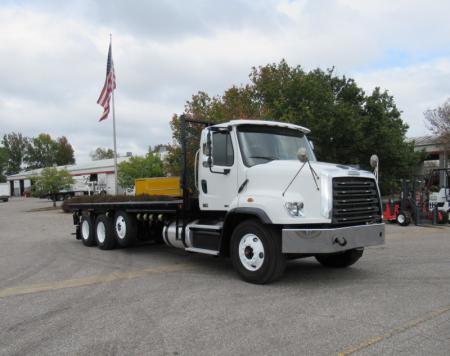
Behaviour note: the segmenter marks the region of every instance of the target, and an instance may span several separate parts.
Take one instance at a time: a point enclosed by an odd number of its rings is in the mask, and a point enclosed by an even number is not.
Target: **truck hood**
[[[275,160],[264,164],[260,164],[249,168],[247,172],[247,177],[250,186],[253,183],[258,185],[261,184],[265,185],[270,184],[271,190],[284,190],[303,164],[302,162],[291,160]],[[310,162],[311,166],[320,178],[325,177],[351,176],[373,178],[373,173],[366,171],[358,170],[348,166],[323,162]],[[315,189],[313,175],[307,163],[289,188],[290,189],[299,184],[310,186],[309,181]]]
[[[293,179],[303,164],[299,161],[289,160],[277,160],[247,168],[246,176],[248,182],[239,197],[239,206],[244,207],[252,207],[261,209],[267,212],[272,221],[278,224],[319,223],[330,223],[332,196],[332,178],[337,177],[361,177],[374,179],[374,175],[370,172],[358,170],[347,166],[320,162],[311,162],[311,166],[317,174],[319,178],[314,181],[313,175],[307,163],[293,181]],[[290,217],[286,211],[285,204],[291,202],[300,202],[304,203],[303,213],[302,217]],[[292,184],[286,189],[292,180]]]

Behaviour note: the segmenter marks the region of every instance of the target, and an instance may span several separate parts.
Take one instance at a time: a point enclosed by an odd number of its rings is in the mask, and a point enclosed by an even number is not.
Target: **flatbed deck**
[[[179,199],[172,200],[143,201],[105,202],[72,203],[68,203],[68,208],[73,211],[95,211],[122,210],[128,212],[140,212],[169,213],[173,213],[182,208],[183,200]]]

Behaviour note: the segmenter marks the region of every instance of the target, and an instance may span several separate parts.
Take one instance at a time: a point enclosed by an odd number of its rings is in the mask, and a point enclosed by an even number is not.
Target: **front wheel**
[[[286,263],[285,257],[281,252],[281,237],[279,231],[264,225],[255,220],[241,222],[233,232],[231,239],[231,257],[234,268],[241,277],[241,278],[250,283],[263,284],[271,282],[281,277],[285,269]]]
[[[357,262],[361,258],[363,254],[364,248],[359,248],[361,249],[356,249],[348,250],[344,252],[331,254],[319,255],[315,256],[318,262],[324,266],[334,268],[345,268],[350,266]]]

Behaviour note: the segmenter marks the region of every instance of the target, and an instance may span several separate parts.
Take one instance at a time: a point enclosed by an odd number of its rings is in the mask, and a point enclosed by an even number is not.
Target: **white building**
[[[414,147],[415,151],[424,151],[426,154],[425,160],[419,168],[418,166],[417,174],[421,175],[426,174],[429,169],[434,168],[449,169],[449,151],[450,147],[446,146],[439,137],[435,136],[428,135],[426,136],[416,137],[409,139],[410,142],[414,142]],[[440,185],[442,186],[446,185],[445,179],[446,175],[443,173],[441,173],[440,178]]]
[[[108,194],[114,194],[114,183],[115,179],[114,164],[114,159],[106,159],[104,160],[98,160],[83,164],[79,164],[55,167],[58,169],[66,169],[70,174],[74,178],[75,182],[72,187],[71,192],[83,194],[82,193],[95,190],[100,191],[104,191]],[[36,169],[21,172],[13,175],[7,176],[7,180],[10,184],[11,196],[21,196],[23,195],[31,190],[31,177],[37,176],[41,173],[42,169]],[[129,159],[129,157],[118,157],[116,162],[120,163]],[[119,194],[123,193],[123,189],[119,188]]]

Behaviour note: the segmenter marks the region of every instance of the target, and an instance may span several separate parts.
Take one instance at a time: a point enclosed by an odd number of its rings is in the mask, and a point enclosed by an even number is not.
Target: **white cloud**
[[[357,74],[355,76],[357,82],[361,85],[369,92],[376,86],[386,89],[393,95],[396,100],[398,108],[403,111],[402,119],[411,127],[408,132],[408,136],[418,136],[430,134],[425,125],[423,112],[441,105],[450,97],[450,59],[444,58],[417,65],[413,65],[404,67],[397,67]]]
[[[173,113],[180,113],[189,97],[200,89],[216,96],[232,85],[247,82],[251,67],[280,61],[284,57],[292,65],[300,64],[307,69],[336,67],[337,73],[352,76],[369,92],[376,86],[390,90],[410,127],[410,136],[423,134],[423,110],[440,104],[449,96],[450,28],[446,17],[450,10],[448,1],[363,1],[356,0],[312,1],[270,0],[262,2],[235,0],[225,2],[156,2],[138,1],[131,7],[120,1],[109,2],[107,15],[101,12],[101,3],[96,1],[58,2],[49,0],[37,2],[7,3],[0,7],[0,134],[18,130],[31,137],[45,131],[54,136],[66,135],[75,148],[78,161],[88,160],[88,153],[98,146],[111,146],[111,121],[97,122],[102,109],[95,103],[104,80],[109,31],[114,33],[113,53],[115,62],[118,86],[116,96],[119,152],[143,153],[149,145],[168,142],[172,139],[168,123]]]

